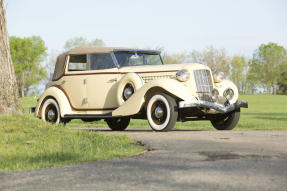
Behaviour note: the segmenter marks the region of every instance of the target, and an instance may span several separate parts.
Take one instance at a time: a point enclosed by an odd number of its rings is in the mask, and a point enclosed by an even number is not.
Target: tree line
[[[287,52],[285,48],[275,43],[261,44],[253,53],[253,57],[249,58],[240,55],[228,56],[226,49],[217,49],[212,46],[208,46],[203,51],[194,50],[190,52],[185,52],[170,54],[162,48],[155,48],[161,50],[162,50],[162,57],[165,64],[197,63],[201,63],[207,65],[214,71],[223,72],[225,77],[233,81],[238,87],[240,93],[247,94],[259,93],[286,94],[287,92]],[[10,44],[10,50],[15,70],[20,97],[27,96],[32,86],[49,77],[49,73],[52,72],[56,61],[56,54],[49,55],[47,60],[47,49],[43,40],[38,36],[34,36],[25,38],[21,38],[13,36],[9,38]],[[104,40],[96,39],[90,41],[82,37],[76,37],[66,41],[62,51],[65,51],[77,47],[101,47],[105,46]],[[44,66],[43,61],[47,61]]]
[[[287,94],[287,51],[284,47],[275,43],[261,44],[253,53],[251,58],[239,55],[229,56],[228,55],[225,49],[217,49],[212,46],[209,46],[202,51],[192,50],[194,51],[188,53],[186,52],[174,54],[163,53],[163,59],[166,64],[187,63],[201,63],[210,67],[212,71],[216,70],[223,72],[225,77],[233,81],[237,86],[240,92],[244,94],[267,93],[276,95],[278,93],[283,94]]]

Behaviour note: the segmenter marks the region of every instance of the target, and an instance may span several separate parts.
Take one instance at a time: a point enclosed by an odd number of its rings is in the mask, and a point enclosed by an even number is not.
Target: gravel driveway
[[[140,155],[129,158],[123,158],[104,161],[84,163],[77,165],[46,169],[0,173],[0,190],[99,190],[117,190],[115,191],[141,190],[240,190],[244,191],[287,190],[287,131],[198,131],[180,130],[163,133],[157,133],[145,130],[129,130],[122,133],[133,137],[149,147],[150,151]],[[103,131],[107,133],[115,133],[110,131]]]

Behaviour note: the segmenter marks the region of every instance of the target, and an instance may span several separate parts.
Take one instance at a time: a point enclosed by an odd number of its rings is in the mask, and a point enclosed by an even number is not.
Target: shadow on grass
[[[287,113],[244,113],[243,115],[251,116],[258,119],[271,120],[287,121]]]

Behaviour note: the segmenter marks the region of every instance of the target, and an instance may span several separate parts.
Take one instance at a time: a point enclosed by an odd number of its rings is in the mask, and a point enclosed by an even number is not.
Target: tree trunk
[[[22,71],[21,78],[21,87],[20,85],[21,91],[21,97],[24,97],[25,95],[25,90],[24,81],[25,83],[24,77],[25,79],[24,71]]]
[[[276,87],[277,89],[276,84],[278,83],[273,82],[272,85],[273,91],[273,95],[276,95],[277,94],[277,90]]]
[[[14,113],[20,113],[20,111],[18,101],[18,94],[16,80],[15,76],[14,69],[10,53],[9,42],[8,34],[7,29],[6,18],[3,0],[0,0],[0,113],[5,113],[9,114]]]

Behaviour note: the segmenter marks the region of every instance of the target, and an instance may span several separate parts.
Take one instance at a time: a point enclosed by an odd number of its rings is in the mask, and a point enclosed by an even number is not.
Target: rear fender
[[[136,114],[140,111],[146,100],[145,100],[148,94],[152,91],[159,90],[163,90],[164,92],[169,94],[179,100],[196,100],[195,96],[184,84],[172,79],[160,79],[158,80],[154,80],[150,82],[145,84],[139,89],[125,102],[118,108],[112,112],[113,117],[114,116],[127,116]]]
[[[42,96],[40,98],[37,104],[35,112],[35,115],[40,118],[41,116],[41,111],[43,103],[48,99],[51,98],[55,99],[59,105],[61,117],[65,117],[63,116],[67,114],[72,114],[72,110],[69,102],[63,91],[56,87],[51,87],[47,89],[46,89]]]

